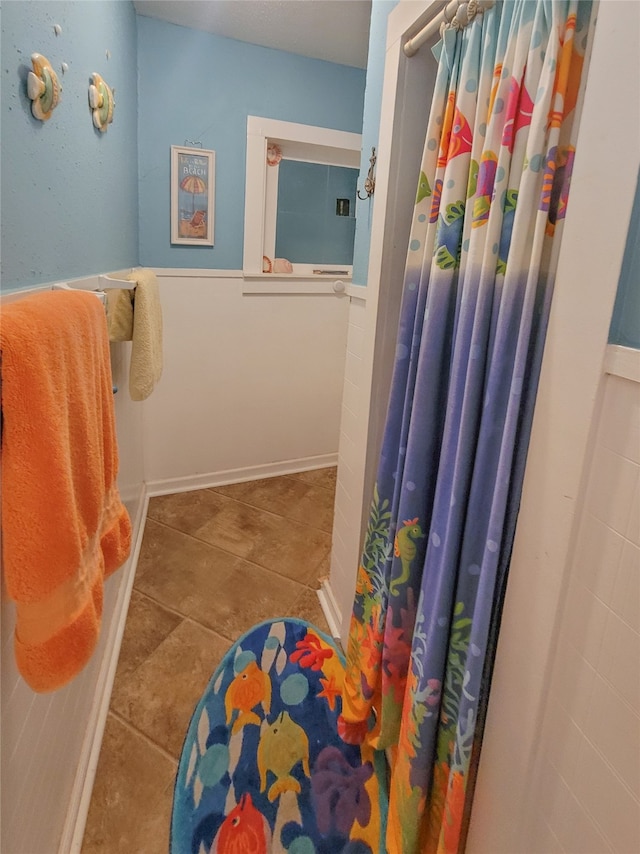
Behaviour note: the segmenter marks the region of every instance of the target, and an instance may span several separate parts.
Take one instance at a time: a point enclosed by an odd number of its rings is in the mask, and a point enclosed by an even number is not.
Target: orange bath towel
[[[104,307],[94,295],[79,291],[45,291],[0,307],[0,346],[2,353],[2,542],[3,570],[8,594],[16,603],[15,657],[21,674],[36,692],[59,689],[79,673],[94,652],[100,629],[104,579],[126,560],[131,546],[131,524],[116,487],[118,462],[108,338]]]

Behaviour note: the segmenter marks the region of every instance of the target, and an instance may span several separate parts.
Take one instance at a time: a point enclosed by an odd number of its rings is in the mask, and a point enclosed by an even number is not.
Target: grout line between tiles
[[[200,628],[213,635],[215,635],[220,639],[227,641],[236,642],[224,635],[220,632],[210,628],[194,619],[193,617],[185,616],[185,621],[197,626]]]
[[[221,547],[208,541],[161,521],[154,518],[148,515],[147,518],[154,523],[181,534],[192,539],[197,542],[206,545],[223,553],[246,563],[247,564],[272,573],[278,577],[293,581],[311,589],[315,589],[305,581],[301,581],[297,579],[279,572],[270,567],[265,566]],[[309,570],[314,572],[320,565],[327,555],[323,555],[316,565]],[[328,552],[330,555],[330,547]],[[229,573],[233,573],[232,569]]]
[[[184,621],[189,622],[215,635],[231,644],[235,643],[238,638],[225,634],[222,630],[214,629],[198,620],[192,616],[185,614],[167,605],[163,602],[145,592],[139,590],[134,587],[139,595],[172,614],[180,618],[180,622],[167,634],[150,655],[153,655],[157,650],[179,627]],[[299,582],[293,581],[291,582],[297,585],[301,588],[294,597],[289,607],[292,611],[307,591],[317,593],[317,591],[304,585]],[[149,655],[139,665],[124,676],[123,678],[128,678],[132,675],[148,660]]]
[[[167,605],[153,596],[134,587],[138,594],[181,619],[181,623],[176,626],[161,642],[158,647],[175,631],[182,622],[188,621],[212,633],[217,635],[230,643],[235,643],[238,637],[232,637],[226,634],[221,630],[212,628],[201,622],[192,616],[183,613]],[[301,588],[296,594],[290,606],[292,610],[305,593],[309,591],[316,592],[316,591],[298,582],[287,579]],[[143,662],[126,676],[127,677],[136,671],[144,662]]]
[[[148,593],[136,587],[135,582],[134,583],[134,589],[137,594],[147,599],[172,614],[181,618],[181,621],[187,618],[185,614],[157,599]],[[171,634],[179,626],[176,626],[168,633]]]
[[[116,681],[119,682],[124,680],[128,680],[136,674],[139,670],[181,624],[186,619],[185,615],[166,607],[161,603],[148,596],[140,591],[136,591],[139,595],[143,596],[166,610],[176,616],[180,618],[180,622],[175,625],[167,635],[165,635],[149,654],[133,668],[126,672],[119,674],[116,670],[116,675],[112,692],[112,697],[115,690]],[[125,634],[127,629],[125,624]],[[111,708],[111,700],[110,702],[110,710]]]
[[[146,743],[172,762],[177,768],[179,763],[179,758],[175,757],[164,748],[153,740],[145,733],[136,727],[119,713],[117,711],[110,707],[109,712],[115,718],[124,726],[135,735],[140,736]]]
[[[211,492],[220,497],[234,502],[234,503],[242,505],[252,511],[258,510],[274,517],[299,526],[309,528],[314,531],[322,533],[331,536],[331,530],[327,530],[312,525],[289,516],[266,509],[260,506],[251,504],[247,502],[228,495],[220,491],[223,487],[205,487],[204,491]],[[160,497],[167,497],[165,496],[157,496]]]
[[[157,645],[138,665],[131,670],[121,675],[120,679],[124,680],[128,680],[135,675],[138,671],[160,648],[184,622],[189,622],[217,636],[223,640],[233,644],[234,640],[221,632],[211,628],[189,616],[171,607],[140,590],[136,588],[134,583],[134,589],[137,594],[177,617],[181,620],[180,621]]]

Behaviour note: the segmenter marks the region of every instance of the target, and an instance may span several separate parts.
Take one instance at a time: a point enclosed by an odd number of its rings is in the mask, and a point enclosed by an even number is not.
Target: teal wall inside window
[[[355,227],[355,204],[358,170],[348,168],[289,160],[282,160],[279,166],[275,257],[285,258],[294,263],[312,263],[332,265],[351,265],[353,261],[353,250]],[[349,203],[349,216],[341,216],[336,213],[337,199],[347,199]]]
[[[609,335],[609,343],[640,349],[640,175],[639,175],[629,228],[617,294]]]

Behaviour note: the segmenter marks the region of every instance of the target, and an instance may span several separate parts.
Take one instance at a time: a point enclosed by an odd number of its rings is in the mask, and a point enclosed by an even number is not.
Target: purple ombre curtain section
[[[573,160],[572,129],[586,46],[591,33],[591,2],[580,0],[515,0],[494,5],[462,31],[447,30],[439,47],[439,67],[418,183],[404,282],[394,373],[374,496],[358,574],[349,643],[341,725],[344,740],[366,741],[393,756],[386,846],[390,854],[459,851],[463,849],[522,482],[553,285],[552,262],[566,208]]]

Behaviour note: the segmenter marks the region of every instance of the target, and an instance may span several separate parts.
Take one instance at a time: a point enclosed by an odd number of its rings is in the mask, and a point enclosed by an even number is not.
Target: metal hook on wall
[[[365,200],[369,198],[373,195],[375,188],[375,181],[374,172],[376,160],[376,152],[375,147],[372,147],[372,154],[369,161],[370,165],[364,184],[365,196],[361,196],[360,191],[357,191],[357,195],[360,200]]]

